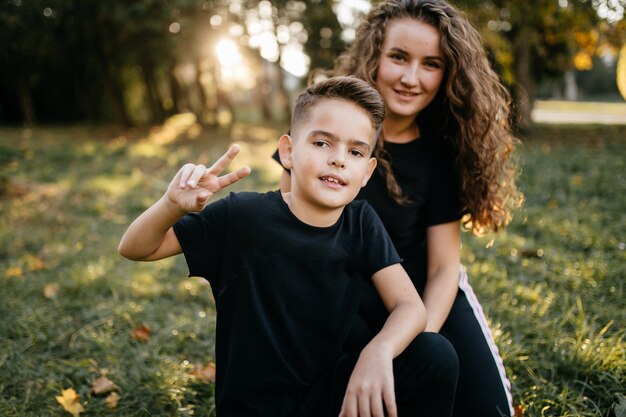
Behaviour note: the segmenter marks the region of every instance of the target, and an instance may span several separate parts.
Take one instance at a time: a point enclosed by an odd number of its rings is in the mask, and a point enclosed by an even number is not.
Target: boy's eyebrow
[[[309,137],[317,135],[321,135],[327,137],[333,141],[337,142],[341,140],[338,136],[331,132],[319,129],[321,130],[314,130],[310,132]],[[364,141],[352,138],[348,140],[348,143],[353,146],[362,147],[369,151],[370,147],[370,144]]]

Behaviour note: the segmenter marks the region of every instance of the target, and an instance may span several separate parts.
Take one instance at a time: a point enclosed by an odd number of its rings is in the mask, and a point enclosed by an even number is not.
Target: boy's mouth
[[[338,185],[345,186],[346,184],[343,180],[337,177],[331,176],[323,176],[319,178],[321,179],[321,180],[332,184],[336,184]]]

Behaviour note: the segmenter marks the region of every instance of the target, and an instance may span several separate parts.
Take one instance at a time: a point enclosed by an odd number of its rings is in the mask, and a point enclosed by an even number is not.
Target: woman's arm
[[[456,221],[427,228],[428,266],[427,280],[423,295],[423,301],[427,311],[428,321],[425,331],[439,332],[448,316],[455,299],[458,289],[458,285],[460,262],[460,222]]]

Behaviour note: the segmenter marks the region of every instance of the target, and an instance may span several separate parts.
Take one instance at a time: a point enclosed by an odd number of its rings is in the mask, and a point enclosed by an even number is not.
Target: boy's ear
[[[361,187],[364,187],[367,183],[374,171],[377,165],[377,160],[375,157],[371,157],[368,163],[366,176],[364,178]]]
[[[288,170],[292,169],[292,161],[293,139],[289,135],[285,134],[280,137],[278,145],[278,150],[281,163],[284,168]]]

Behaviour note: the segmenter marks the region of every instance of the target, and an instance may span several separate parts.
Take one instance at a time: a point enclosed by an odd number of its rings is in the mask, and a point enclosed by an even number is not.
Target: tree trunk
[[[263,120],[268,121],[273,120],[272,111],[270,104],[271,100],[272,86],[267,67],[266,61],[259,57],[258,64],[260,68],[260,74],[257,81],[258,85],[258,88],[254,90],[254,94],[257,99]]]
[[[116,114],[119,122],[126,128],[132,127],[132,123],[128,114],[122,89],[114,74],[112,66],[113,65],[111,55],[107,50],[105,40],[107,34],[103,34],[101,30],[96,40],[97,44],[94,52],[100,64],[99,66],[105,85],[105,87],[112,101],[114,111]]]
[[[516,83],[513,90],[514,96],[516,102],[517,126],[523,130],[530,128],[532,125],[531,113],[535,94],[535,80],[532,71],[531,49],[533,44],[532,39],[533,33],[531,28],[524,24],[519,30],[514,39],[515,55],[515,65]]]
[[[202,82],[202,76],[203,72],[202,63],[199,57],[196,61],[195,87],[200,100],[200,108],[195,112],[197,117],[197,121],[203,126],[211,125],[215,125],[216,117],[212,117],[207,122],[208,98]]]
[[[172,107],[171,112],[176,114],[181,112],[181,100],[183,95],[181,86],[175,74],[176,62],[172,62],[168,72],[168,78],[171,98],[172,100]]]
[[[290,100],[289,95],[285,87],[284,71],[280,65],[276,63],[277,73],[277,80],[279,95],[283,109],[284,116],[284,120],[289,124],[291,120],[291,111]]]
[[[566,71],[564,75],[565,86],[564,91],[564,95],[566,100],[574,101],[578,99],[578,89],[574,69],[569,69],[571,70]]]
[[[144,83],[147,93],[152,115],[153,121],[162,122],[165,120],[165,112],[154,74],[154,67],[149,58],[143,57],[141,59],[141,66]]]
[[[18,97],[24,125],[31,126],[35,123],[35,113],[31,95],[29,79],[27,71],[21,70],[23,71],[18,71],[17,78],[17,89]]]

